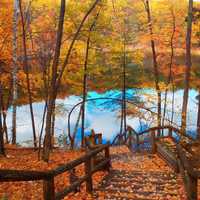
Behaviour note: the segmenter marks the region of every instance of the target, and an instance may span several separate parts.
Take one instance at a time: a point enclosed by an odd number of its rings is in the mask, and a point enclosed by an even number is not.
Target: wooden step
[[[172,173],[166,172],[153,172],[147,171],[149,172],[137,171],[128,171],[112,170],[107,178],[104,179],[98,189],[98,191],[105,193],[105,199],[128,200],[152,200],[163,199],[167,196],[173,199],[180,199],[179,197],[178,190],[180,187],[177,182],[177,177],[175,173],[171,172]]]

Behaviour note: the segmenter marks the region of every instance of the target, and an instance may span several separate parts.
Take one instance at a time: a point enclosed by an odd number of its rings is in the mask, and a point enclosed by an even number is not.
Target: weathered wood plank
[[[179,167],[182,177],[183,177],[185,189],[187,194],[187,199],[190,200],[197,200],[197,193],[198,195],[197,189],[198,185],[197,187],[197,181],[198,179],[193,177],[188,174],[188,173],[184,168],[182,161],[179,159],[178,158]]]
[[[110,160],[110,152],[109,147],[106,147],[105,150],[105,160]],[[111,163],[110,161],[109,161],[106,166],[107,171],[110,171]]]
[[[98,171],[103,169],[104,168],[106,170],[108,170],[107,167],[108,164],[110,168],[110,160],[111,162],[110,158],[108,158],[104,160],[95,166],[92,170],[92,174]]]
[[[180,145],[181,144],[177,144],[177,149],[179,157],[183,165],[184,169],[188,171],[189,174],[193,176],[197,176],[196,175],[193,168],[192,167],[189,162],[186,156],[184,151]]]
[[[47,172],[41,171],[37,171],[21,170],[8,170],[0,169],[0,182],[13,181],[29,181],[40,180],[48,178],[50,176],[52,176],[52,172],[50,171],[45,171]]]
[[[54,177],[50,177],[52,178],[49,178],[43,181],[43,194],[44,200],[55,200],[55,190],[54,181]]]
[[[156,142],[155,139],[156,141],[155,135],[155,131],[151,131],[151,140],[152,152],[153,154],[156,153]]]
[[[87,180],[89,175],[88,175],[81,177],[81,178],[69,186],[67,187],[62,191],[56,193],[55,198],[56,200],[60,200],[62,199],[68,194],[73,191],[84,182]]]
[[[57,192],[55,196],[56,196],[55,198],[56,200],[60,200],[65,197],[65,196],[71,192],[72,192],[84,182],[87,181],[88,177],[89,179],[89,175],[88,174],[84,176],[79,178],[78,180],[69,186],[64,189],[63,191]],[[92,174],[100,170],[110,162],[110,158],[108,159],[106,159],[94,167],[91,172]]]
[[[60,166],[54,170],[53,169],[53,173],[55,176],[60,174],[73,168],[79,165],[84,162],[88,159],[94,156],[98,153],[104,150],[105,148],[110,146],[110,144],[104,144],[106,145],[102,145],[96,149],[92,151],[90,151],[85,155],[76,160],[70,162],[65,165]]]
[[[200,178],[200,171],[194,170],[192,165],[190,163],[186,155],[186,151],[184,150],[183,149],[180,144],[177,144],[178,155],[179,155],[180,160],[179,164],[181,172],[184,178],[184,182],[187,194],[187,199],[190,200],[197,200],[198,198],[198,190],[197,192],[198,184],[198,178]]]
[[[89,158],[85,161],[85,175],[88,175],[88,177],[86,181],[86,190],[88,193],[92,193],[93,188],[92,177],[92,166],[93,168],[92,164],[92,160],[93,159]]]
[[[186,182],[186,188],[187,196],[188,200],[197,200],[198,198],[198,194],[197,190],[198,186],[197,181],[198,179],[197,178],[192,176],[188,173],[186,172],[185,176]]]
[[[158,142],[156,143],[157,149],[157,151],[160,156],[176,171],[174,172],[178,172],[178,161],[176,157],[177,156],[173,154],[173,152],[168,149],[165,148],[164,143]]]

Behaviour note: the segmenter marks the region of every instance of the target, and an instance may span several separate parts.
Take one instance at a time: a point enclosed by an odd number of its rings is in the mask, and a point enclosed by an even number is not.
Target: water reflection
[[[119,120],[120,107],[118,104],[111,101],[101,99],[101,100],[94,102],[87,102],[86,117],[87,117],[86,124],[86,133],[93,129],[97,132],[103,133],[103,140],[110,140],[119,132],[120,126],[120,118]],[[56,102],[59,108],[56,116],[55,129],[55,133],[58,137],[60,134],[67,133],[67,119],[69,110],[76,104],[83,100],[77,96],[70,96],[63,99],[58,99]],[[17,142],[21,143],[25,141],[30,141],[31,143],[32,138],[31,119],[28,105],[18,107],[17,113]],[[145,107],[150,108],[153,112],[156,111],[156,94],[154,90],[150,89],[145,89],[141,90],[127,90],[127,99],[138,101],[139,100],[144,102]],[[193,133],[196,131],[197,111],[197,101],[196,96],[199,94],[194,90],[190,90],[189,96],[188,109],[188,121],[187,126],[189,131]],[[140,110],[144,115],[147,120],[141,119],[137,116],[128,116],[127,120],[127,124],[133,127],[138,131],[155,125],[155,117],[151,113],[141,109]],[[182,104],[183,90],[179,90],[175,92],[175,107],[174,122],[178,125],[180,125],[181,115],[180,116]],[[36,128],[38,135],[41,127],[44,105],[44,101],[39,103],[34,103],[33,105],[35,117]],[[120,98],[121,94],[120,91],[114,90],[116,91],[109,91],[105,93],[101,94],[94,92],[89,92],[88,98],[100,98],[105,97]],[[71,130],[73,131],[78,115],[80,107],[77,107],[74,111],[71,117]],[[170,118],[171,112],[172,93],[170,91],[168,95],[167,117]],[[8,123],[9,133],[11,130],[11,110],[9,110],[8,114],[7,125]],[[78,131],[77,137],[80,138],[80,128]]]

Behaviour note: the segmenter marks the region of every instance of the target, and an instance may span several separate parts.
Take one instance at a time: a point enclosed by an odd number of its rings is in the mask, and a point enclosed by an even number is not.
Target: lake
[[[119,103],[101,99],[101,100],[89,102],[87,103],[86,116],[86,126],[85,130],[88,134],[92,128],[96,132],[103,133],[103,140],[112,140],[119,131],[120,129],[120,107]],[[67,129],[68,113],[74,105],[81,101],[81,98],[78,96],[70,96],[63,99],[57,99],[56,103],[57,107],[56,116],[55,127],[55,131],[56,137],[62,134],[67,134]],[[29,109],[29,105],[24,105],[17,108],[17,143],[24,145],[28,145],[32,144],[32,131],[30,114]],[[129,89],[126,94],[128,99],[131,101],[136,99],[144,102],[145,107],[150,108],[154,113],[156,110],[156,92],[152,89]],[[142,119],[138,116],[127,116],[127,124],[131,126],[138,131],[144,130],[146,128],[151,127],[155,125],[155,116],[149,112],[139,108],[143,115],[147,119]],[[197,101],[196,97],[198,94],[198,92],[194,90],[190,90],[189,96],[188,111],[187,128],[189,132],[194,134],[196,130],[197,112]],[[174,121],[177,126],[180,126],[181,118],[182,98],[183,96],[183,90],[179,90],[175,92],[175,108]],[[41,102],[33,104],[37,134],[39,134],[41,126],[42,121],[42,117],[44,106],[44,102]],[[105,98],[103,97],[120,98],[121,96],[121,92],[117,90],[112,90],[100,94],[96,92],[88,92],[88,99],[95,98]],[[71,130],[72,132],[76,122],[80,107],[77,107],[74,111],[71,116]],[[172,93],[169,91],[168,98],[167,115],[165,116],[170,118],[171,112]],[[10,136],[11,130],[11,126],[12,122],[11,118],[12,110],[9,108],[7,121],[9,133]],[[80,141],[80,127],[77,136],[77,140]],[[133,108],[134,105],[128,104],[128,108]],[[164,93],[161,97],[164,98]]]

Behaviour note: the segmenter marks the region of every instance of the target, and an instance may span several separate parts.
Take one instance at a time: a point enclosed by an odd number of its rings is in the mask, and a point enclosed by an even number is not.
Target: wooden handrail
[[[139,136],[143,135],[147,133],[152,133],[152,131],[155,135],[155,131],[160,130],[168,129],[178,133],[180,136],[181,134],[181,130],[178,129],[174,127],[168,125],[168,126],[157,127],[153,127],[138,133],[130,126],[127,126],[127,132],[130,132],[131,130],[132,134],[134,134],[136,137],[136,142],[138,145],[142,143],[139,140]],[[119,137],[124,137],[124,134],[121,135],[117,134],[112,143],[112,145],[115,144],[115,143]]]
[[[64,198],[68,193],[72,192],[76,188],[86,181],[86,186],[87,192],[92,192],[92,174],[100,170],[104,167],[104,169],[109,170],[110,166],[110,157],[109,150],[110,144],[106,144],[100,146],[94,150],[91,151],[82,156],[76,160],[70,162],[64,165],[60,166],[55,169],[44,171],[40,171],[18,170],[12,170],[0,169],[0,182],[13,181],[30,181],[43,180],[43,185],[44,199],[47,200],[55,200]],[[78,180],[67,187],[62,191],[55,193],[54,181],[54,177],[67,171],[71,170],[84,162],[85,164],[85,174],[84,176],[79,178]],[[103,151],[105,151],[105,156],[103,160],[95,166],[92,169],[92,166],[91,159],[97,155],[99,153]]]
[[[128,126],[129,131],[130,130],[133,130],[134,134],[142,135],[146,133],[148,133],[152,131],[162,130],[167,129],[171,129],[175,132],[179,133],[180,135],[182,133],[181,130],[172,126],[167,125],[165,126],[157,127],[153,127],[138,133],[135,133],[135,130],[130,126]]]
[[[181,173],[184,179],[184,183],[187,194],[187,199],[190,200],[197,200],[198,198],[198,179],[200,179],[200,170],[194,168],[194,167],[190,161],[187,157],[186,155],[188,152],[179,144],[177,144],[177,148],[179,157],[179,168],[181,169]]]
[[[96,155],[100,152],[107,148],[109,148],[110,144],[104,144],[106,145],[102,145],[96,149],[92,151],[88,152],[83,156],[82,156],[79,158],[64,165],[60,166],[53,170],[54,177],[55,176],[56,176],[62,173],[72,169],[86,161],[88,159]]]
[[[91,135],[87,136],[85,136],[84,141],[85,139],[85,144],[86,148],[91,149],[89,150],[96,148],[100,145],[102,145],[102,133],[95,133],[95,132],[92,128],[91,133]]]
[[[180,144],[177,144],[177,149],[179,153],[179,156],[184,166],[184,167],[190,175],[199,179],[200,177],[200,170],[198,170],[192,167],[192,166],[186,155],[186,150],[183,149]]]
[[[21,170],[12,170],[0,169],[0,182],[13,181],[29,181],[42,180],[47,178],[53,176],[53,172],[51,170],[45,171],[39,171]]]
[[[90,175],[86,175],[82,177],[71,185],[65,188],[63,191],[56,193],[55,199],[58,200],[63,198],[68,194],[78,187],[79,186],[84,182],[87,181],[88,178],[90,178]],[[92,174],[98,171],[105,165],[109,162],[110,162],[110,159],[108,159],[104,160],[101,164],[100,162],[91,172],[91,174]],[[89,190],[88,192],[90,192]]]
[[[140,144],[144,144],[145,142],[144,140],[140,140],[141,136],[147,136],[147,134],[150,138],[149,141],[151,144],[151,152],[154,153],[156,152],[172,166],[176,172],[181,172],[184,178],[185,185],[186,189],[187,197],[188,200],[197,200],[197,183],[199,178],[200,180],[200,169],[196,169],[196,164],[192,163],[193,162],[189,159],[188,159],[187,155],[194,156],[192,151],[189,147],[188,149],[187,141],[190,147],[190,145],[194,145],[196,144],[200,146],[200,144],[195,142],[195,139],[188,135],[185,135],[182,130],[179,129],[169,125],[165,125],[167,126],[157,127],[153,127],[138,133],[131,127],[129,126],[128,125],[127,130],[129,133],[129,139],[128,144],[129,144],[131,148],[133,143],[133,139],[136,146],[136,150],[140,150],[138,148]],[[176,145],[177,149],[177,154],[173,154],[173,151],[171,152],[165,148],[162,142],[158,140],[162,139],[167,137],[168,138],[172,138]],[[167,135],[158,135],[157,132],[159,130],[165,130],[163,129],[168,129],[168,131]],[[176,134],[179,138],[178,142],[175,140],[174,134]],[[185,141],[186,141],[186,145],[184,146]],[[199,166],[200,168],[200,164],[199,162]],[[117,138],[116,136],[115,141]],[[194,162],[194,157],[193,160]]]
[[[153,127],[138,133],[135,133],[135,130],[130,126],[128,126],[129,131],[130,130],[133,130],[133,133],[138,135],[140,136],[145,134],[146,133],[150,133],[152,131],[162,130],[166,129],[171,130],[171,131],[176,133],[178,136],[183,137],[181,136],[186,136],[187,138],[193,141],[195,140],[194,138],[188,135],[184,135],[182,131],[182,130],[172,126],[168,125],[164,126],[158,127]]]

